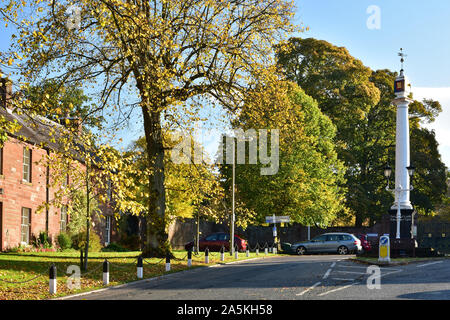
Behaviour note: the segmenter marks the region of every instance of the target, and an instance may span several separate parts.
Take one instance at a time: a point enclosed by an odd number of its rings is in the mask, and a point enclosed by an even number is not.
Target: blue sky
[[[442,158],[447,167],[450,167],[450,1],[444,0],[387,0],[381,1],[369,0],[296,0],[296,20],[310,29],[299,36],[316,38],[328,41],[335,45],[346,47],[352,55],[374,70],[384,68],[399,71],[400,63],[397,54],[402,47],[407,55],[405,65],[405,70],[412,84],[415,99],[432,98],[441,102],[443,111],[433,124],[424,124],[425,127],[435,130]],[[371,20],[374,11],[366,12],[370,6],[378,6],[380,15],[380,22],[379,29],[369,29],[366,22]]]
[[[339,46],[345,46],[353,56],[361,60],[367,66],[375,70],[386,68],[397,71],[401,68],[397,53],[401,46],[408,56],[405,65],[406,72],[411,81],[415,98],[431,98],[439,100],[443,106],[443,111],[435,123],[426,126],[435,130],[444,162],[450,167],[450,36],[450,0],[386,0],[382,1],[370,0],[295,0],[296,6],[296,22],[309,27],[309,31],[302,33],[301,37],[312,37],[325,40]],[[366,22],[371,19],[373,12],[368,13],[367,9],[371,6],[379,7],[380,19],[379,29],[369,29]],[[10,31],[0,24],[0,50],[5,50],[9,44]],[[139,135],[140,127],[129,128],[129,138],[134,139]]]

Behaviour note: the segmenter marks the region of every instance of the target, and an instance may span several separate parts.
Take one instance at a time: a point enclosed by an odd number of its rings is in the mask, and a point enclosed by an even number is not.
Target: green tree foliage
[[[174,163],[171,156],[174,147],[181,142],[182,137],[174,132],[166,132],[164,135],[164,144],[166,152],[164,165],[166,169],[165,185],[166,195],[166,208],[165,225],[168,227],[175,218],[191,218],[200,213],[205,217],[213,219],[218,216],[217,209],[211,206],[211,198],[217,201],[222,198],[222,193],[217,176],[213,172],[213,167],[205,163],[195,163],[192,161],[189,163]],[[140,173],[149,171],[148,164],[145,138],[143,136],[133,143],[129,151],[134,157],[135,174],[131,175],[134,181],[135,193],[138,194],[137,200],[141,203],[144,208],[147,208],[149,199],[148,195],[149,191],[145,176]],[[193,158],[194,143],[199,152],[203,152],[201,146],[191,137],[192,144],[190,149],[192,160]],[[141,213],[148,217],[146,212]]]
[[[70,204],[68,207],[68,211],[69,221],[67,225],[67,230],[70,235],[76,235],[86,231],[86,212],[88,212],[87,207],[87,197],[86,193],[81,190],[74,190],[71,196]],[[89,204],[90,206],[89,211],[91,214],[91,219],[96,216],[100,214],[99,203],[91,192]]]
[[[337,129],[336,139],[338,155],[347,168],[345,176],[347,189],[346,204],[355,219],[355,225],[360,226],[365,222],[373,223],[392,206],[392,195],[384,190],[386,183],[383,177],[383,168],[388,162],[392,163],[395,157],[395,131],[396,107],[391,103],[394,98],[393,85],[397,74],[388,70],[373,71],[366,67],[358,60],[351,56],[347,50],[321,40],[292,38],[288,45],[278,48],[278,62],[286,77],[295,82],[309,95],[316,99],[322,111],[331,118]],[[417,177],[417,188],[412,194],[412,200],[420,212],[427,212],[441,201],[443,193],[447,187],[442,183],[443,173],[443,165],[440,159],[435,138],[419,125],[421,121],[432,122],[441,110],[440,103],[429,98],[421,102],[416,100],[410,105],[411,147],[411,161],[419,170]],[[419,147],[423,143],[430,148]]]
[[[438,207],[437,214],[442,218],[448,221],[450,221],[450,188],[448,188],[442,204]],[[449,172],[447,168],[447,186],[449,186],[450,184],[450,170]]]
[[[342,162],[338,160],[333,141],[335,133],[335,127],[327,116],[322,113],[313,99],[305,94],[295,83],[279,81],[271,84],[259,86],[248,100],[235,124],[244,130],[258,128],[279,129],[279,168],[277,173],[273,175],[261,175],[260,169],[265,166],[260,162],[256,165],[248,164],[236,164],[236,180],[237,198],[257,214],[256,219],[260,223],[264,222],[265,216],[274,215],[287,215],[291,217],[292,221],[319,226],[327,225],[336,218],[338,213],[344,210],[343,205],[344,194],[339,185],[343,183],[343,169]],[[228,190],[231,183],[231,165],[224,165],[223,171],[226,178],[225,185]],[[261,98],[252,99],[257,96]]]
[[[88,103],[92,100],[83,91],[80,87],[68,86],[60,82],[53,79],[49,79],[38,85],[30,85],[23,88],[23,94],[29,103],[27,107],[23,107],[21,111],[25,113],[32,111],[54,121],[59,122],[61,118],[79,118],[84,125],[92,128],[99,127],[103,120],[102,116],[94,112],[97,106]],[[33,110],[26,110],[30,108]]]
[[[411,193],[411,201],[421,215],[434,215],[439,207],[442,205],[445,200],[448,187],[446,173],[447,168],[441,159],[438,149],[438,144],[436,140],[434,131],[430,131],[424,128],[411,128],[411,158],[416,169],[412,182],[415,189]]]
[[[234,113],[251,85],[258,78],[262,78],[273,73],[273,45],[285,39],[287,33],[299,30],[291,23],[294,15],[292,0],[275,0],[267,3],[258,0],[238,1],[197,0],[145,1],[105,0],[101,1],[79,0],[68,2],[59,2],[52,0],[15,1],[10,0],[0,6],[0,12],[5,23],[19,26],[11,49],[0,55],[0,63],[15,65],[20,83],[37,83],[44,79],[58,79],[74,86],[91,86],[99,110],[109,114],[119,115],[120,120],[126,121],[131,107],[138,107],[141,112],[147,146],[148,167],[153,169],[148,176],[149,193],[148,208],[151,236],[148,240],[148,249],[151,254],[162,256],[166,254],[165,212],[166,204],[163,134],[163,118],[175,124],[178,114],[173,112],[175,107],[184,108],[183,116],[196,110],[188,103],[196,99],[212,99],[229,113]],[[70,8],[76,7],[79,16],[67,16]],[[173,115],[176,119],[169,118],[167,114]]]

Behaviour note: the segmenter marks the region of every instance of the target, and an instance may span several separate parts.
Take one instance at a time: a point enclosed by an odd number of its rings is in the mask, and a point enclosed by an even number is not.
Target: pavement
[[[413,299],[434,300],[450,300],[450,259],[435,260],[396,266],[385,266],[365,265],[354,262],[348,259],[355,256],[323,255],[311,255],[309,256],[277,256],[269,258],[248,260],[236,263],[197,268],[152,279],[148,279],[114,287],[110,287],[94,292],[63,298],[71,300],[267,300],[409,300]]]

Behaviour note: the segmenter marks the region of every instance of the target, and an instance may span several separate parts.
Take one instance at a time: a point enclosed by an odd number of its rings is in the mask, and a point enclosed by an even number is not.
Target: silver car
[[[361,242],[355,235],[347,233],[328,233],[317,236],[309,241],[307,241],[296,243],[291,246],[292,251],[300,255],[308,253],[337,253],[343,255],[348,254],[354,252],[358,252],[362,250]]]

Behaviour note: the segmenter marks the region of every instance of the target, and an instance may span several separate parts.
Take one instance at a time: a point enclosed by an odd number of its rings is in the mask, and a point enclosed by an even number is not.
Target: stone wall
[[[174,249],[184,249],[184,244],[194,239],[196,231],[196,220],[192,219],[185,219],[184,221],[180,220],[176,220],[169,228],[169,239]],[[263,245],[267,242],[270,246],[273,242],[272,226],[250,226],[245,230],[238,228],[235,229],[235,233],[247,240],[252,250],[257,244]],[[310,228],[310,237],[312,238],[318,235],[328,232],[344,232],[356,234],[373,233],[381,234],[388,233],[388,227],[386,217],[383,221],[371,227],[364,227],[360,228],[350,227],[331,227],[324,229],[313,227]],[[277,232],[280,242],[294,243],[308,239],[308,227],[295,223],[283,227],[277,226]],[[200,238],[204,237],[211,233],[218,232],[229,232],[229,227],[224,224],[218,224],[211,222],[200,220]]]

